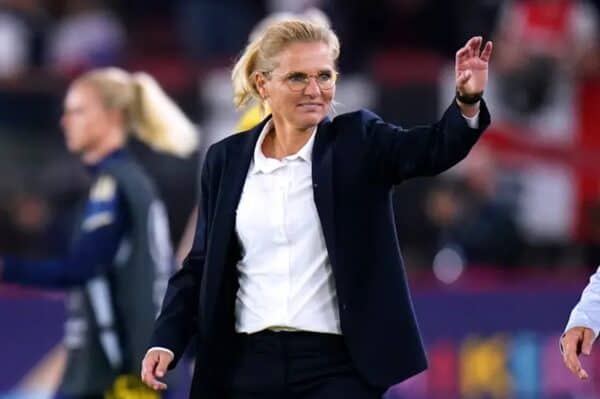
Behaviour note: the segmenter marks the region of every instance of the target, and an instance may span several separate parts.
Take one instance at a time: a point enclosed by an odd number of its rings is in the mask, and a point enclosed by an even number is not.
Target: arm
[[[162,390],[167,388],[166,384],[156,379],[164,376],[166,370],[174,368],[197,329],[198,299],[201,280],[205,261],[207,238],[207,225],[206,218],[208,213],[210,172],[209,168],[210,152],[209,148],[202,173],[201,183],[202,191],[202,203],[196,225],[196,231],[191,250],[183,263],[183,267],[171,277],[159,316],[155,323],[148,351],[142,362],[142,370],[141,377],[143,382],[153,389]]]
[[[488,65],[492,50],[492,45],[489,41],[481,52],[482,37],[474,37],[456,53],[455,74],[457,97],[463,99],[454,101],[439,122],[428,126],[421,126],[411,129],[404,129],[384,122],[371,114],[362,122],[366,127],[366,144],[377,175],[394,184],[411,177],[437,174],[451,167],[465,157],[490,122],[489,112],[483,101],[478,101],[487,85]],[[477,123],[471,123],[470,118],[475,118]]]
[[[590,281],[583,291],[580,300],[573,309],[570,315],[565,331],[560,340],[560,346],[565,364],[571,371],[581,379],[588,379],[588,374],[582,367],[577,355],[582,353],[588,356],[591,352],[592,345],[600,330],[600,268],[591,276]]]
[[[78,238],[73,244],[69,254],[65,259],[31,260],[9,256],[4,257],[0,261],[2,267],[0,271],[2,280],[7,282],[36,287],[62,289],[81,285],[93,277],[107,270],[112,264],[121,241],[126,231],[129,216],[121,194],[116,189],[110,198],[96,199],[92,196],[86,205],[83,221],[80,227],[80,234]]]
[[[481,102],[477,128],[471,128],[456,102],[453,102],[444,114],[441,120],[433,125],[421,126],[410,129],[405,129],[386,123],[372,114],[366,114],[366,136],[365,141],[368,148],[369,159],[374,167],[374,174],[393,184],[397,184],[407,179],[418,176],[428,176],[440,173],[448,169],[463,159],[468,153],[490,122],[490,117],[485,103]]]

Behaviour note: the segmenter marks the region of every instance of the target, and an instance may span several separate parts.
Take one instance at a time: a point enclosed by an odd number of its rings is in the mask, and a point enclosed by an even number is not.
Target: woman
[[[272,114],[249,132],[229,137],[209,148],[202,174],[202,214],[197,223],[195,241],[182,269],[171,278],[160,316],[156,322],[150,348],[142,363],[142,380],[155,389],[167,388],[159,379],[176,364],[192,337],[196,340],[196,365],[190,398],[379,398],[388,387],[426,369],[426,361],[411,303],[395,233],[391,199],[393,185],[413,176],[439,174],[465,157],[489,122],[489,114],[480,98],[487,81],[487,67],[493,44],[487,43],[481,52],[482,37],[472,38],[456,55],[457,98],[437,124],[406,130],[386,123],[366,110],[336,116],[332,121],[326,116],[334,99],[339,42],[328,27],[301,20],[288,20],[274,24],[248,46],[232,72],[236,106],[242,106],[257,98]]]
[[[59,397],[103,397],[112,385],[120,387],[134,375],[140,385],[137,370],[144,353],[150,330],[164,293],[168,276],[173,270],[173,260],[165,211],[152,182],[126,149],[127,133],[133,130],[140,139],[156,149],[184,157],[194,150],[197,140],[194,128],[153,79],[145,74],[131,74],[115,68],[89,71],[72,83],[66,96],[62,124],[68,149],[80,157],[94,178],[68,257],[63,259],[34,261],[7,256],[0,258],[0,277],[5,282],[39,287],[70,290],[64,343],[68,350],[67,365],[59,391]]]

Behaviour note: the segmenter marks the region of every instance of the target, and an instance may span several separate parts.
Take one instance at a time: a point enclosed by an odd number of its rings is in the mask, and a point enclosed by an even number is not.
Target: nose
[[[306,95],[312,96],[316,96],[320,95],[321,91],[317,83],[316,78],[311,76],[312,77],[309,77],[307,85],[304,91]]]

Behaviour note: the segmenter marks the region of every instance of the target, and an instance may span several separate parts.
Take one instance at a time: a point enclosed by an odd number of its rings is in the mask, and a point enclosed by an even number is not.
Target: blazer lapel
[[[333,178],[333,168],[334,136],[331,131],[331,122],[327,117],[319,124],[314,143],[312,161],[312,172],[314,200],[322,227],[330,261],[335,272],[337,263],[335,245],[334,201]]]

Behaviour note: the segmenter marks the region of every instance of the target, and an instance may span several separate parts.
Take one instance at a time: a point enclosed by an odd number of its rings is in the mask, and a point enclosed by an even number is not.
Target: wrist
[[[466,104],[461,102],[460,100],[456,99],[456,102],[459,108],[461,113],[464,117],[471,118],[472,118],[479,114],[480,110],[480,102],[478,102],[474,104]]]
[[[465,105],[478,105],[478,104],[482,98],[483,94],[483,91],[482,91],[475,93],[461,93],[457,87],[455,95],[456,99],[460,106],[461,103]]]

